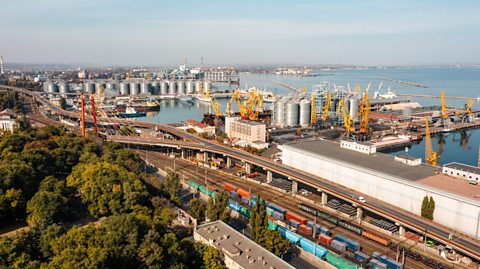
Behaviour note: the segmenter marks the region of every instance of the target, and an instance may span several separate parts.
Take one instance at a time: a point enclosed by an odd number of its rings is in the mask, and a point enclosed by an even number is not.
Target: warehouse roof
[[[446,164],[442,167],[450,168],[467,172],[475,174],[480,175],[480,168],[468,165],[455,162],[450,163]]]
[[[400,163],[394,161],[394,156],[380,153],[369,155],[347,149],[341,148],[339,144],[330,141],[322,140],[314,140],[288,144],[284,145],[284,149],[288,147],[326,158],[333,159],[377,171],[386,174],[403,178],[412,181],[416,181],[430,176],[435,175],[435,168],[423,165],[413,167]]]
[[[197,226],[194,233],[196,233],[208,241],[216,248],[244,268],[264,268],[268,269],[295,268],[289,264],[238,232],[228,225],[221,221],[216,221]]]

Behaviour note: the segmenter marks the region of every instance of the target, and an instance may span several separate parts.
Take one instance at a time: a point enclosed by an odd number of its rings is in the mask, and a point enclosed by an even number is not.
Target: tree
[[[59,101],[59,106],[60,104],[61,109],[66,110],[67,108],[67,103],[64,97],[61,97]]]
[[[230,209],[226,206],[228,206],[228,202],[230,195],[225,191],[220,191],[217,196],[215,200],[211,199],[209,199],[207,209],[207,216],[210,221],[222,220],[224,222],[229,222],[230,218]]]
[[[428,196],[425,196],[423,199],[421,207],[421,216],[427,218],[428,218],[428,211],[429,201]]]
[[[164,191],[169,195],[171,201],[177,204],[178,206],[181,202],[179,196],[178,198],[178,194],[180,191],[182,186],[180,182],[180,177],[177,173],[173,172],[169,172],[165,178],[165,180],[163,186]]]
[[[435,219],[434,218],[435,204],[435,202],[432,196],[430,196],[428,207],[428,216],[427,218],[431,220]]]
[[[220,259],[220,257],[219,253],[217,249],[211,246],[209,246],[204,250],[203,255],[203,260],[205,268],[214,269],[221,269],[225,268]]]
[[[205,204],[198,200],[199,199],[193,198],[195,199],[190,200],[189,204],[190,212],[194,218],[198,220],[198,221],[202,221],[205,217],[205,214],[206,208]]]

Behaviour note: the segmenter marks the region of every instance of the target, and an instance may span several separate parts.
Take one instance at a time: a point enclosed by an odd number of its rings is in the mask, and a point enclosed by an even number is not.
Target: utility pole
[[[84,97],[83,92],[80,97],[81,105],[81,125],[82,137],[85,137],[85,110],[84,101]]]

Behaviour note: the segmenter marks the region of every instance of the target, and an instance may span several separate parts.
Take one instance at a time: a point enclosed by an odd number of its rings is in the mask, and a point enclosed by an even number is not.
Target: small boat
[[[443,133],[447,133],[452,132],[452,129],[451,129],[447,127],[448,128],[444,128],[441,132]]]
[[[119,104],[116,106],[116,110],[120,112],[126,112],[127,107],[131,107],[140,112],[159,111],[160,109],[160,105],[158,102],[154,101],[146,101],[148,102],[141,103],[135,102],[131,102],[126,105],[124,104]]]
[[[127,110],[123,113],[118,113],[119,117],[126,118],[130,118],[141,117],[146,116],[146,112],[144,112],[136,111],[134,107],[129,106],[125,109]]]
[[[178,94],[177,99],[181,101],[188,102],[193,100],[192,96],[186,95],[179,95]]]
[[[212,101],[212,97],[211,97],[208,95],[197,95],[195,96],[197,100],[204,102],[210,102]]]

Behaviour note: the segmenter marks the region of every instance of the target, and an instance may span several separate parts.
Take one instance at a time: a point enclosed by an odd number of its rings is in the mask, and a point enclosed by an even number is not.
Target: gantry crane
[[[465,112],[462,118],[462,121],[465,122],[473,122],[473,114],[472,107],[474,103],[474,99],[472,98],[470,99],[468,99],[467,104],[465,106]]]
[[[317,124],[317,100],[316,95],[313,91],[311,97],[311,116],[310,123],[315,127]]]
[[[240,111],[240,113],[242,113],[241,108],[240,110],[241,106],[242,99],[238,90],[234,90],[230,99],[227,103],[226,113],[229,115],[233,115],[234,113],[235,112],[231,109],[232,103],[236,103]]]
[[[253,88],[252,87],[250,94],[249,99],[247,102],[247,110],[248,116],[250,120],[258,120],[258,116],[259,112],[262,108],[263,104],[263,98],[261,94]]]
[[[433,166],[437,166],[437,158],[438,160],[437,153],[432,149],[431,136],[430,138],[429,122],[428,117],[425,117],[426,126],[425,127],[425,159],[427,164]]]
[[[215,118],[214,119],[214,124],[216,127],[219,121],[219,117],[223,114],[220,111],[220,106],[218,101],[212,96],[210,100],[212,107],[214,111]]]
[[[441,101],[441,115],[442,123],[445,128],[448,128],[449,121],[449,117],[447,113],[447,107],[445,99],[445,92],[442,88]]]
[[[370,106],[368,94],[368,89],[363,93],[363,97],[360,106],[360,113],[361,117],[360,124],[360,133],[364,134],[369,132],[369,127],[369,118]]]

